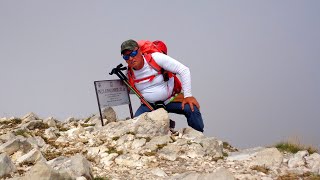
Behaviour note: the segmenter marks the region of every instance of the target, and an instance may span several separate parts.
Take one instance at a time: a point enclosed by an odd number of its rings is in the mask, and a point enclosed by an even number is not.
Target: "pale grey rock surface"
[[[108,107],[104,109],[103,112],[103,118],[106,119],[107,119],[107,123],[114,122],[118,121],[117,120],[117,117],[116,112],[112,109],[114,108]]]
[[[30,113],[20,120],[16,118],[0,118],[4,123],[0,125],[0,151],[9,153],[5,156],[1,155],[2,161],[0,159],[0,167],[9,167],[0,173],[7,177],[12,176],[12,179],[75,179],[82,180],[97,177],[120,180],[125,179],[153,179],[157,180],[178,179],[259,179],[266,180],[277,179],[286,174],[290,173],[300,177],[310,175],[320,177],[320,155],[316,153],[310,154],[304,151],[293,154],[280,152],[274,148],[259,147],[237,151],[237,149],[214,137],[207,137],[202,133],[188,127],[176,130],[180,133],[174,135],[169,132],[169,118],[167,113],[163,108],[128,120],[117,120],[113,110],[109,109],[104,116],[106,124],[104,127],[92,123],[98,115],[82,119],[71,117],[66,121],[56,120],[50,117],[45,120],[40,119],[34,113]],[[7,125],[7,121],[13,124]],[[268,171],[263,171],[264,167]]]
[[[267,148],[257,152],[257,154],[253,158],[250,164],[250,166],[265,166],[269,168],[274,167],[279,167],[281,164],[283,160],[283,156],[281,152],[278,149],[274,148]]]
[[[49,165],[54,169],[59,171],[60,172],[67,173],[70,177],[74,178],[82,176],[87,178],[88,179],[93,179],[92,170],[91,164],[89,163],[87,159],[85,159],[82,155],[78,154],[75,155],[69,158],[67,157],[60,157],[52,160],[47,163]]]
[[[56,120],[52,117],[50,117],[48,118],[43,121],[45,123],[50,127],[56,127],[57,125]]]
[[[300,151],[296,153],[296,155],[295,153],[293,157],[288,160],[288,166],[289,168],[293,168],[297,167],[304,166],[306,162],[305,157],[306,156],[309,154],[307,151]]]
[[[11,140],[10,140],[0,146],[0,153],[5,153],[9,155],[11,155],[15,152],[19,150],[21,144],[19,139],[13,139]]]
[[[320,155],[318,153],[314,153],[308,157],[306,157],[307,166],[310,168],[313,173],[320,174]]]
[[[16,171],[16,167],[13,163],[10,158],[6,153],[2,153],[1,155],[0,153],[0,178],[3,178],[10,175],[11,173]]]
[[[43,162],[38,162],[36,165],[31,168],[31,170],[26,173],[27,174],[19,179],[24,180],[59,180],[57,179],[71,180],[72,178],[68,174],[64,173],[60,173],[52,168],[50,166]]]
[[[46,161],[46,160],[40,151],[36,148],[34,149],[33,149],[27,153],[17,159],[17,163],[19,164],[26,163],[30,163],[35,164],[39,161],[47,162]]]
[[[43,138],[39,136],[34,136],[36,137],[31,137],[27,138],[27,142],[31,144],[33,148],[34,146],[34,148],[36,147],[41,148],[46,145],[46,143]]]
[[[0,136],[0,143],[1,141],[5,142],[15,138],[15,136],[13,132],[9,132]]]

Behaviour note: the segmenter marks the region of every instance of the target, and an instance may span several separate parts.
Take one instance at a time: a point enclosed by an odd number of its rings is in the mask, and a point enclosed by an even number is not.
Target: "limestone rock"
[[[49,117],[42,122],[46,123],[49,127],[56,127],[57,125],[56,121],[53,117]]]
[[[13,132],[9,132],[0,136],[0,141],[4,141],[5,142],[15,138],[15,134]]]
[[[311,172],[318,174],[320,174],[320,155],[317,153],[313,153],[313,154],[307,157],[306,158],[307,165],[311,170]]]
[[[163,170],[159,168],[154,168],[156,169],[152,169],[151,172],[152,174],[160,177],[167,177],[168,176]]]
[[[282,153],[277,150],[279,149],[273,148],[267,148],[258,152],[253,159],[250,164],[250,166],[265,166],[269,168],[274,166],[275,167],[279,167],[281,163],[283,160],[283,155]]]
[[[169,135],[166,135],[162,136],[158,136],[154,137],[148,142],[146,144],[143,148],[144,149],[140,152],[142,153],[155,151],[160,147],[158,146],[166,145],[171,142],[173,141]]]
[[[159,157],[170,161],[174,161],[178,158],[180,150],[181,150],[181,147],[173,144],[168,144],[168,145],[164,147],[160,150],[158,151]]]
[[[16,167],[15,166],[8,155],[5,153],[1,154],[0,155],[0,178],[3,178],[10,175],[11,173],[16,171]]]
[[[177,175],[176,175],[169,179],[170,180],[198,180],[200,175],[199,173],[193,172],[184,172],[184,173]]]
[[[308,151],[300,151],[296,153],[293,157],[289,159],[288,163],[288,167],[291,168],[302,166],[306,165],[305,164],[305,159],[303,158],[309,154]]]
[[[146,139],[144,138],[140,138],[138,139],[134,139],[131,145],[131,147],[134,151],[135,150],[139,151],[141,147],[145,145],[146,143]]]
[[[91,118],[90,119],[87,123],[94,124],[94,128],[96,128],[97,129],[102,127],[101,120],[100,116],[95,116]],[[104,125],[108,124],[108,123],[107,119],[103,119]]]
[[[10,155],[19,150],[20,146],[20,144],[21,144],[19,139],[13,139],[5,143],[0,146],[0,153],[3,153],[4,152],[8,154],[9,155]]]
[[[64,121],[67,123],[76,122],[77,120],[73,117],[69,117]]]
[[[182,146],[181,150],[182,148],[184,152],[181,156],[180,154],[180,157],[185,158],[200,158],[205,156],[205,151],[200,144],[194,143],[189,144],[191,145],[186,145]]]
[[[230,153],[228,157],[227,156],[227,161],[245,161],[250,160],[260,151],[266,148],[260,147],[254,147],[256,148],[251,148],[242,150],[237,152],[234,152]]]
[[[260,147],[242,150],[235,152],[215,137],[205,137],[204,134],[189,127],[178,130],[180,134],[174,135],[169,132],[169,120],[168,113],[163,109],[159,109],[132,119],[116,121],[116,115],[110,107],[104,116],[106,122],[110,120],[115,122],[106,123],[103,127],[99,126],[101,120],[96,116],[85,119],[70,118],[67,122],[58,121],[50,117],[43,121],[33,114],[26,116],[20,124],[20,118],[1,118],[0,129],[0,151],[7,155],[0,154],[0,170],[1,178],[13,176],[11,180],[32,179],[76,179],[80,180],[97,178],[118,179],[154,179],[158,180],[177,179],[258,179],[265,180],[278,179],[283,175],[294,173],[304,178],[320,177],[320,156],[317,152],[311,155],[306,151],[301,151],[295,154],[279,152],[276,148],[270,148]],[[99,124],[91,126],[96,118]],[[44,164],[45,158],[49,160]],[[12,121],[12,125],[6,125]],[[15,167],[12,162],[19,166]],[[266,173],[264,168],[269,169]]]
[[[22,117],[22,120],[26,120],[27,119],[32,120],[36,120],[41,119],[37,116],[39,115],[34,114],[36,113],[31,112]]]
[[[53,127],[49,127],[51,128],[46,129],[44,133],[44,137],[48,139],[49,140],[56,140],[57,138],[57,137],[55,133],[55,129]]]
[[[137,137],[151,137],[156,136],[167,135],[169,131],[169,117],[167,112],[162,108],[158,109],[151,112],[142,114],[138,117],[136,122],[135,123],[135,132]]]
[[[235,179],[231,172],[224,168],[218,168],[218,169],[211,173],[204,173],[188,172],[178,175],[171,177],[170,180],[235,180]]]
[[[64,137],[65,136],[61,136],[54,142],[58,145],[67,145],[69,142],[68,138]]]
[[[134,139],[134,135],[130,134],[128,134],[121,136],[116,142],[117,150],[119,151],[123,151],[127,152],[130,148],[131,150],[131,145]]]
[[[118,165],[132,167],[143,167],[141,166],[145,165],[145,161],[144,163],[141,159],[141,156],[137,154],[123,154],[119,156],[115,159],[115,161]]]
[[[79,154],[77,154],[69,158],[65,157],[62,156],[52,160],[48,161],[48,164],[56,170],[57,170],[60,172],[66,173],[73,178],[83,176],[90,180],[93,179],[92,170],[91,164],[81,155]]]
[[[112,107],[108,107],[104,109],[103,112],[103,119],[107,119],[107,123],[114,122],[118,121],[117,120],[117,118],[116,113]]]
[[[71,166],[70,168],[72,172],[72,176],[73,175],[76,177],[82,176],[85,177],[90,180],[93,179],[92,170],[92,168],[90,162],[85,159],[82,155],[78,154],[76,155],[71,157]]]
[[[43,156],[41,152],[37,149],[36,148],[32,150],[26,154],[17,159],[17,163],[21,164],[24,163],[29,163],[36,164],[36,162],[41,161],[46,162],[46,160]]]
[[[205,137],[203,133],[193,129],[194,128],[188,127],[186,128],[184,128],[180,130],[179,135],[182,138],[190,140],[203,138]]]
[[[99,138],[102,140],[107,140],[111,138],[118,137],[120,137],[127,133],[134,132],[134,125],[133,120],[129,120],[125,121],[121,121],[113,122],[107,124],[100,129],[99,134]]]
[[[24,124],[23,123],[21,127],[22,129],[25,128],[30,130],[39,129],[45,129],[47,126],[47,124],[45,124],[41,121],[43,120],[32,120],[28,122]]]
[[[73,140],[77,140],[78,139],[80,134],[85,133],[85,131],[83,127],[82,126],[78,126],[80,127],[70,129],[67,131],[66,132],[68,138]]]
[[[20,150],[24,153],[25,153],[29,152],[32,148],[32,145],[30,144],[26,138],[22,138],[24,139],[20,139],[20,146],[19,150]]]
[[[29,172],[27,172],[25,176],[20,179],[24,180],[28,180],[32,179],[37,180],[37,179],[46,180],[53,180],[62,179],[69,180],[73,179],[69,175],[65,173],[61,173],[55,170],[45,163],[40,161],[34,166],[33,166]]]
[[[224,180],[235,180],[235,179],[232,173],[226,169],[224,168],[218,168],[218,169],[213,172],[214,173],[210,173],[202,174],[199,178],[199,179],[206,180],[211,180],[215,179]]]
[[[37,147],[41,148],[46,145],[46,144],[42,137],[38,136],[34,136],[36,137],[31,137],[27,138],[27,142],[29,142],[33,147]]]
[[[104,167],[110,166],[112,163],[113,165],[113,163],[115,159],[118,155],[117,153],[113,153],[109,154],[101,159],[100,162],[101,163],[105,166]]]
[[[216,139],[216,138],[210,137],[212,138],[202,138],[194,140],[194,141],[199,143],[203,148],[205,153],[205,155],[215,157],[222,157],[223,155],[222,150],[223,152],[223,142]]]

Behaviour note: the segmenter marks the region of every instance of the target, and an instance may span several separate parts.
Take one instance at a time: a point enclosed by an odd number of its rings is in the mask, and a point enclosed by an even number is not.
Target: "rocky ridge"
[[[320,179],[320,155],[316,153],[310,154],[306,151],[300,151],[294,154],[280,152],[275,148],[259,147],[250,149],[238,150],[214,137],[206,137],[201,133],[188,127],[178,130],[178,135],[171,135],[169,129],[169,118],[167,112],[162,109],[143,114],[137,118],[126,120],[118,120],[112,108],[107,108],[103,113],[104,121],[106,125],[102,127],[100,121],[100,117],[96,115],[86,119],[69,118],[63,122],[50,117],[46,119],[41,119],[35,113],[30,113],[21,118],[0,118],[0,179],[75,179],[79,180],[92,179],[165,179],[178,180],[215,179],[260,179],[264,180],[279,179]]]

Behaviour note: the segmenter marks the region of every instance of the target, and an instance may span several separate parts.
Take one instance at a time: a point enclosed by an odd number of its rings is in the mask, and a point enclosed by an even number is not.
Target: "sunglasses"
[[[128,55],[123,55],[123,59],[126,60],[126,61],[130,59],[130,57],[135,57],[138,53],[138,48],[137,50],[133,51]]]

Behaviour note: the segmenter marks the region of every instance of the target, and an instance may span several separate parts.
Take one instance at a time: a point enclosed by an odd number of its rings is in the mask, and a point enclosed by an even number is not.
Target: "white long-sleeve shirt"
[[[174,86],[174,79],[172,78],[165,82],[163,78],[162,74],[158,74],[158,72],[151,67],[147,62],[143,56],[144,60],[144,65],[141,69],[137,70],[133,70],[134,75],[136,80],[145,78],[154,75],[156,75],[154,79],[151,82],[149,79],[141,81],[135,84],[136,87],[147,101],[153,103],[157,101],[164,101],[172,95],[172,91]],[[174,73],[179,74],[181,78],[182,88],[184,93],[184,97],[188,97],[192,96],[191,91],[191,77],[189,68],[184,65],[178,61],[162,53],[156,52],[151,54],[152,58],[154,59],[156,63],[164,69]]]

